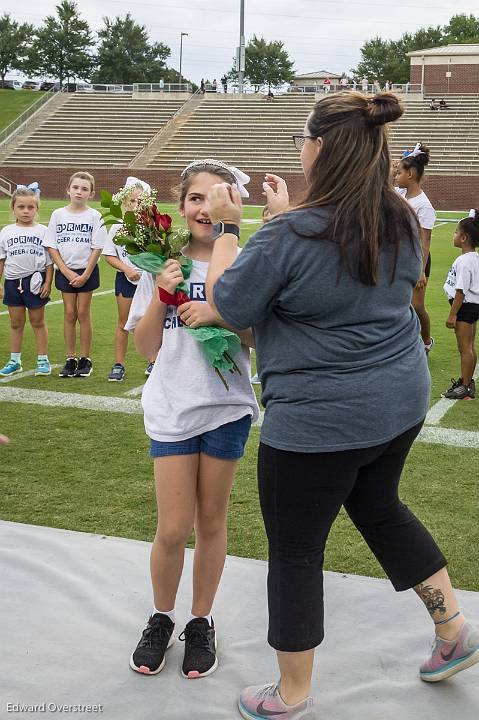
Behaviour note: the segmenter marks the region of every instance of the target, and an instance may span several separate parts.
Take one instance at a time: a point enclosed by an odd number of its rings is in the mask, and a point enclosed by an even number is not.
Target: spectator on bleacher
[[[375,79],[373,85],[373,91],[376,93],[380,92],[381,88],[378,79]]]
[[[431,267],[431,257],[430,250],[431,236],[436,217],[435,211],[429,199],[421,187],[425,166],[429,163],[430,155],[429,149],[420,143],[416,143],[415,149],[406,151],[400,161],[396,176],[397,191],[404,197],[414,210],[418,218],[421,230],[422,251],[423,257],[423,272],[413,292],[412,299],[412,304],[419,318],[421,329],[421,334],[427,355],[431,350],[435,342],[430,331],[430,318],[425,306],[425,295]]]
[[[346,89],[348,85],[348,79],[346,76],[342,76],[344,77],[341,77],[339,83],[342,89]]]
[[[438,111],[440,108],[440,104],[436,99],[432,99],[430,105],[430,110],[433,111]]]
[[[160,78],[159,83],[159,89],[161,92],[164,91],[164,79],[162,78]]]
[[[444,98],[442,98],[439,102],[439,109],[442,110],[448,109],[449,106],[447,104]]]
[[[217,92],[217,81],[218,80],[214,79],[212,84],[212,88],[213,92]]]
[[[226,74],[221,78],[221,82],[223,87],[223,91],[226,95],[227,91],[227,78]]]
[[[368,78],[364,77],[363,77],[361,81],[362,92],[364,93],[368,92]]]
[[[202,77],[200,84],[200,91],[204,96],[205,92],[205,82],[203,78]]]
[[[331,80],[329,77],[325,77],[323,81],[323,92],[325,93],[329,93],[331,89]]]
[[[274,95],[271,89],[272,88],[269,88],[268,93],[264,96],[267,101],[274,101]]]
[[[291,209],[282,183],[262,185],[266,194],[285,211],[258,230],[238,256],[236,235],[227,232],[215,241],[206,283],[207,299],[228,324],[238,329],[252,326],[265,411],[259,447],[258,480],[261,508],[269,543],[268,564],[269,643],[277,650],[280,681],[242,690],[238,706],[244,718],[274,717],[296,720],[316,717],[310,692],[315,649],[324,639],[323,564],[325,545],[332,524],[343,505],[398,591],[415,588],[437,630],[431,657],[420,667],[420,678],[429,682],[443,679],[479,661],[479,633],[462,615],[446,569],[447,561],[428,531],[399,498],[398,487],[405,461],[429,408],[430,377],[415,315],[410,306],[411,294],[421,270],[421,241],[413,210],[393,190],[389,181],[390,158],[385,124],[398,119],[404,112],[395,94],[379,94],[371,98],[349,91],[324,96],[314,107],[301,134],[293,136],[300,155],[307,186],[302,204]],[[235,188],[218,183],[207,195],[211,222],[240,223],[241,203]],[[361,657],[364,641],[343,643],[345,654]],[[402,630],[389,622],[386,629],[395,636]],[[335,643],[348,636],[348,628],[343,628]],[[360,619],[354,611],[351,621],[357,628]],[[343,673],[346,687],[352,677]]]
[[[391,84],[389,80],[388,79],[385,83],[385,91],[388,92],[391,90]]]

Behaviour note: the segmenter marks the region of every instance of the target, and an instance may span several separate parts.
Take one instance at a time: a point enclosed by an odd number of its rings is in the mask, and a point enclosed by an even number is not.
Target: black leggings
[[[258,475],[260,502],[269,545],[268,599],[269,613],[268,643],[277,650],[293,652],[308,650],[319,644],[324,636],[323,579],[324,548],[331,527],[342,505],[380,563],[397,591],[412,588],[446,566],[447,562],[428,531],[398,497],[398,486],[402,470],[411,445],[422,427],[421,423],[387,443],[369,448],[325,453],[301,453],[278,450],[262,443],[259,448]]]

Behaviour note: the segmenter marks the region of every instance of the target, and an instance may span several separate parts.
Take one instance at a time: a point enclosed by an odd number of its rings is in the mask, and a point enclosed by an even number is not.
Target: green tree
[[[377,79],[383,84],[387,80],[396,83],[405,83],[409,80],[410,70],[410,61],[406,52],[421,49],[425,49],[447,44],[442,27],[438,26],[419,29],[415,34],[404,33],[398,41],[383,40],[380,36],[366,42],[361,49],[361,60],[356,69],[351,70],[356,77],[366,76],[371,80]]]
[[[4,13],[0,18],[0,70],[1,86],[3,86],[6,74],[11,69],[22,70],[24,59],[26,53],[34,31],[33,26],[27,23],[20,24],[10,18],[9,13]]]
[[[479,42],[479,19],[472,14],[468,16],[464,14],[460,14],[452,17],[450,20],[448,25],[444,27],[444,33],[447,43],[455,44],[468,43],[475,43]]]
[[[177,71],[170,71],[166,65],[166,60],[171,54],[170,48],[162,43],[156,43],[150,44],[147,29],[136,23],[128,12],[124,19],[117,17],[113,20],[103,17],[104,26],[98,33],[100,40],[97,58],[97,68],[93,78],[94,82],[129,84],[135,82],[158,82],[161,77],[167,82],[171,80],[171,73],[178,75]]]
[[[257,92],[261,85],[268,85],[268,90],[283,83],[292,81],[294,75],[293,68],[293,64],[281,41],[272,41],[268,43],[264,38],[258,38],[254,35],[246,47],[245,54],[245,77],[255,88]]]
[[[34,39],[28,59],[24,64],[24,68],[29,72],[44,76],[56,77],[62,87],[65,79],[76,77],[88,79],[95,62],[92,55],[93,37],[87,22],[81,19],[76,3],[63,0],[56,7],[56,16],[50,16],[46,17],[41,27],[36,30]]]

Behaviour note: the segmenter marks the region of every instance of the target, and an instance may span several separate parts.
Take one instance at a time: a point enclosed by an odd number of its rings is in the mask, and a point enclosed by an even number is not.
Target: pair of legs
[[[226,523],[229,498],[238,461],[213,457],[203,453],[157,457],[154,462],[156,493],[158,512],[158,525],[151,553],[150,566],[155,608],[162,613],[174,609],[177,591],[183,568],[185,545],[194,526],[195,532],[195,550],[194,557],[192,614],[199,617],[206,616],[210,613],[225,562],[227,533]]]
[[[44,306],[37,308],[29,308],[28,311],[29,320],[33,330],[35,337],[38,355],[47,355],[48,347],[48,331],[44,319]],[[9,306],[8,309],[10,318],[11,332],[11,352],[20,353],[22,348],[25,323],[26,321],[26,308],[23,306]]]
[[[460,321],[456,321],[455,332],[457,344],[460,356],[462,384],[468,387],[473,377],[477,362],[477,352],[475,346],[476,329],[477,323],[471,323]]]
[[[431,343],[430,318],[425,306],[425,298],[427,285],[422,288],[414,288],[412,295],[412,305],[420,321],[421,335],[424,344],[428,345]]]
[[[398,488],[401,473],[409,450],[420,429],[419,425],[390,442],[376,447],[339,452],[311,454],[279,451],[261,443],[258,462],[258,478],[261,507],[269,544],[268,602],[270,619],[268,641],[276,649],[281,674],[280,693],[285,703],[294,704],[309,696],[315,647],[323,640],[323,564],[325,544],[332,524],[343,505],[398,591],[414,588],[435,621],[447,619],[459,610],[447,571],[445,559],[427,530],[399,499]],[[447,639],[455,636],[464,620],[459,614],[455,620],[439,626],[441,636]]]
[[[92,326],[90,312],[91,302],[93,291],[88,292],[76,293],[70,293],[62,292],[64,308],[64,338],[67,357],[76,357],[76,324],[78,320],[80,328],[80,357],[89,357],[91,348],[92,336]]]

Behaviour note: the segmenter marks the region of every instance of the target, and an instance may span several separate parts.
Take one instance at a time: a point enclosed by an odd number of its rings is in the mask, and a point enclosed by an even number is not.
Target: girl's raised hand
[[[263,184],[264,195],[266,196],[267,212],[268,219],[270,219],[279,213],[287,211],[289,207],[289,194],[285,180],[279,176],[269,173],[265,174],[265,181]]]
[[[166,261],[161,272],[157,276],[156,285],[171,294],[174,294],[176,288],[183,280],[183,275],[179,263],[175,260],[170,259]]]
[[[218,323],[219,317],[207,302],[201,301],[190,301],[183,304],[178,307],[178,313],[182,322],[189,327],[194,328],[211,325]]]
[[[230,223],[239,226],[241,221],[242,211],[242,203],[240,194],[235,185],[230,185],[226,182],[216,184],[211,187],[207,196],[207,209],[210,220],[213,224],[219,222]]]

